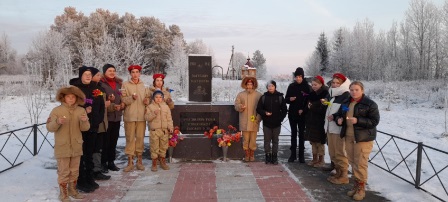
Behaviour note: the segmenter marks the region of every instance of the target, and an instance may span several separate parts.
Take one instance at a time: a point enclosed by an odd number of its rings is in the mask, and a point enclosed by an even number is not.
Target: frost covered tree
[[[253,54],[251,61],[255,68],[257,68],[257,78],[261,79],[265,79],[266,78],[267,70],[266,64],[266,60],[264,56],[261,52],[262,51],[256,50]]]
[[[175,37],[173,40],[172,48],[169,56],[169,60],[167,62],[168,66],[167,70],[167,74],[171,79],[174,82],[174,86],[179,86],[180,89],[176,89],[178,93],[187,92],[188,86],[188,56],[187,58],[185,43],[182,37]],[[183,95],[186,96],[188,95]]]
[[[15,70],[17,66],[16,60],[17,56],[17,52],[12,48],[9,40],[7,35],[5,33],[1,36],[0,41],[0,74],[11,73],[19,73],[15,71]]]
[[[322,61],[320,53],[316,50],[314,50],[312,55],[308,58],[307,57],[305,68],[306,74],[304,75],[313,76],[320,75],[321,73],[321,61]]]
[[[329,53],[327,43],[327,37],[326,37],[324,32],[322,32],[319,37],[316,48],[317,53],[319,54],[321,60],[319,70],[320,68],[320,75],[324,75],[324,72],[326,72],[328,68],[329,62]]]

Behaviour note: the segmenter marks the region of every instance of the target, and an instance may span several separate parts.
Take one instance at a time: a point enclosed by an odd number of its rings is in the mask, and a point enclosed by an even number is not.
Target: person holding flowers
[[[93,177],[93,167],[94,169],[93,155],[95,148],[99,126],[104,121],[105,105],[102,95],[102,91],[98,87],[96,83],[92,81],[92,77],[100,71],[93,67],[83,66],[79,68],[79,77],[70,80],[70,84],[79,88],[86,96],[84,105],[83,106],[86,110],[88,117],[89,117],[90,127],[88,131],[82,132],[83,140],[83,154],[81,158],[77,188],[84,192],[92,192],[100,186],[95,181]]]
[[[153,100],[151,104],[146,107],[145,119],[148,121],[148,126],[150,130],[150,150],[152,162],[151,171],[156,172],[157,170],[157,160],[160,160],[160,165],[163,170],[168,170],[170,169],[166,162],[166,152],[168,148],[169,144],[169,136],[173,131],[173,122],[170,110],[168,106],[163,100],[164,95],[162,91],[155,91],[152,96]]]
[[[156,91],[158,90],[163,92],[164,96],[164,100],[163,101],[168,105],[170,109],[173,109],[174,107],[174,103],[171,97],[171,93],[170,95],[171,89],[164,87],[164,81],[165,75],[161,74],[154,74],[153,77],[153,86],[149,87],[149,95],[151,95]]]
[[[234,104],[235,110],[239,112],[239,126],[243,136],[243,148],[245,152],[245,156],[244,160],[247,162],[250,161],[254,161],[254,153],[257,147],[256,140],[257,133],[259,129],[259,124],[261,120],[261,116],[256,112],[257,105],[259,100],[261,96],[261,93],[257,91],[258,83],[256,78],[248,76],[242,80],[241,87],[245,90],[237,94]]]
[[[128,157],[128,164],[123,171],[128,173],[134,169],[133,157],[137,156],[136,166],[138,170],[145,170],[142,160],[142,156],[144,149],[144,137],[146,128],[145,113],[145,103],[149,103],[149,99],[147,95],[147,90],[143,82],[140,78],[142,67],[138,65],[131,65],[127,68],[131,76],[130,80],[123,83],[121,91],[122,100],[125,105],[124,110],[124,117],[123,115],[126,140],[125,153]]]
[[[287,114],[287,109],[286,102],[282,94],[276,90],[276,82],[272,80],[267,83],[267,92],[265,92],[259,100],[257,106],[257,113],[261,115],[263,122],[264,143],[265,157],[265,163],[278,164],[278,160],[277,155],[278,151],[279,137],[281,129],[281,124]],[[272,151],[271,148],[271,141],[272,143]]]
[[[342,126],[340,137],[345,137],[345,146],[348,159],[353,171],[354,185],[353,189],[347,192],[347,195],[358,201],[364,199],[365,195],[365,187],[368,177],[368,163],[369,155],[372,150],[377,131],[375,127],[379,124],[380,116],[378,106],[376,103],[364,94],[364,86],[362,82],[358,81],[355,81],[350,84],[350,98],[343,103],[335,116],[338,125]]]
[[[61,103],[61,105],[54,108],[51,112],[47,121],[46,127],[49,132],[54,132],[54,138],[55,142],[54,151],[54,155],[57,161],[57,172],[58,176],[57,180],[59,185],[60,192],[59,199],[62,201],[70,201],[69,196],[70,196],[76,199],[82,199],[85,197],[77,192],[76,186],[79,173],[80,158],[83,153],[82,143],[83,141],[81,132],[89,130],[90,126],[89,119],[85,109],[81,107],[84,103],[85,95],[80,89],[74,86],[59,88],[55,99]]]
[[[325,85],[324,78],[318,75],[312,79],[311,85],[312,91],[308,97],[308,111],[306,119],[306,128],[305,139],[309,141],[312,147],[312,161],[308,162],[308,165],[315,167],[321,167],[325,165],[324,157],[325,153],[325,149],[326,137],[324,126],[325,120],[325,115],[327,107],[323,101],[328,95],[328,89]]]
[[[334,175],[327,178],[328,181],[334,184],[349,184],[348,171],[348,161],[345,150],[345,138],[340,137],[341,130],[341,126],[338,126],[334,118],[334,116],[338,111],[342,103],[347,102],[350,96],[349,91],[350,79],[341,73],[335,73],[332,78],[331,87],[329,90],[329,97],[322,102],[327,105],[324,128],[327,135],[328,151],[332,163],[336,172]],[[331,166],[328,170],[332,170]]]

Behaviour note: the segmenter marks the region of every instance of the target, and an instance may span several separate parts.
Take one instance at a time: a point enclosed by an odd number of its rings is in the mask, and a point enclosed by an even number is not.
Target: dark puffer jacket
[[[98,87],[97,83],[93,82],[93,81],[89,84],[83,84],[79,78],[75,78],[70,80],[70,85],[73,85],[81,89],[86,96],[86,100],[88,99],[92,100],[92,104],[87,102],[81,107],[85,108],[91,105],[92,109],[91,113],[87,114],[89,119],[90,127],[89,132],[98,132],[99,125],[103,122],[104,118],[105,109],[105,105],[103,96],[96,96],[96,98],[93,94],[93,91],[97,89],[100,90]]]
[[[325,115],[327,106],[322,104],[321,99],[325,99],[328,95],[328,89],[326,86],[322,86],[318,91],[312,91],[308,97],[309,109],[306,118],[306,128],[305,139],[311,142],[319,142],[325,145],[326,139],[326,135],[324,127],[325,121]]]
[[[355,138],[356,142],[365,142],[372,141],[376,139],[376,134],[377,132],[376,127],[379,123],[380,119],[380,113],[379,115],[378,105],[374,101],[367,97],[364,94],[362,98],[354,107],[353,117],[357,118],[357,123],[353,125],[354,129]],[[341,106],[335,117],[335,122],[339,118],[343,118],[342,129],[340,135],[341,138],[345,137],[347,125],[346,127],[346,110],[343,110],[343,108],[348,108],[350,103],[350,99],[344,103],[343,102]]]
[[[272,128],[280,127],[282,122],[286,116],[287,114],[287,108],[285,98],[284,98],[282,93],[276,91],[273,93],[265,92],[259,100],[257,106],[257,110],[256,108],[257,113],[261,115],[263,123],[263,125]],[[270,112],[273,114],[267,117],[266,112]]]
[[[305,116],[307,111],[307,98],[311,90],[309,85],[306,81],[305,78],[302,83],[299,84],[296,82],[291,83],[288,87],[285,97],[286,103],[290,104],[289,107],[288,114],[288,118],[291,120],[296,120],[296,121],[300,120],[304,121]],[[290,101],[291,96],[292,97],[296,97],[295,101]],[[304,110],[303,111],[302,115],[299,115],[298,111],[300,110]]]

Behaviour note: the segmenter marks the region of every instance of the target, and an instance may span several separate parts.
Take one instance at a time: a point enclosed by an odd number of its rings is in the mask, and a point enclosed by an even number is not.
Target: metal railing
[[[370,156],[369,162],[374,165],[383,170],[411,184],[416,188],[424,191],[436,198],[442,201],[447,201],[448,197],[448,192],[446,186],[448,179],[448,152],[428,146],[420,142],[416,142],[380,131],[378,131],[378,135],[375,141],[375,146]],[[0,171],[2,173],[21,164],[27,159],[24,155],[36,156],[41,150],[44,144],[47,143],[54,149],[54,145],[48,139],[49,132],[45,130],[41,130],[46,123],[42,123],[6,132],[0,134],[0,166],[6,163],[7,167]],[[284,138],[290,136],[290,129],[284,125],[289,123],[286,118],[282,124],[282,132],[280,135]],[[436,192],[430,189],[435,186],[441,186],[445,193]],[[16,154],[8,151],[8,144],[13,144],[14,149],[18,150]],[[25,130],[25,134],[17,134]],[[395,156],[401,156],[397,160]],[[261,134],[257,139],[262,138]]]
[[[21,164],[28,159],[33,157],[37,155],[46,141],[54,149],[54,145],[47,139],[49,132],[44,133],[39,126],[44,126],[45,122],[41,124],[35,124],[31,126],[18,129],[6,132],[0,134],[0,163],[1,169],[0,173],[2,173]],[[19,133],[24,132],[24,135]],[[28,154],[29,158],[26,158]]]

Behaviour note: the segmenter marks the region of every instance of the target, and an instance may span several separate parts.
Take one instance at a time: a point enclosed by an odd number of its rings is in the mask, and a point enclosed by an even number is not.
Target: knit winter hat
[[[266,88],[268,88],[269,84],[272,84],[276,89],[276,82],[273,80],[271,80],[266,84]]]
[[[342,80],[344,82],[345,82],[347,78],[341,73],[335,73],[333,76],[333,78],[338,78]]]
[[[301,75],[303,79],[304,77],[304,72],[303,68],[299,67],[295,70],[294,75],[294,77],[296,77],[300,75],[300,77]]]
[[[92,77],[98,73],[100,71],[96,68],[92,67],[83,66],[79,68],[79,78],[81,78],[84,72],[89,71],[91,72],[92,76]]]
[[[158,90],[156,90],[152,95],[152,99],[154,100],[156,95],[159,94],[161,94],[162,98],[164,98],[164,95],[162,91]]]
[[[116,69],[113,65],[109,64],[105,64],[102,68],[103,72],[103,74],[108,70],[106,69],[112,68]]]

